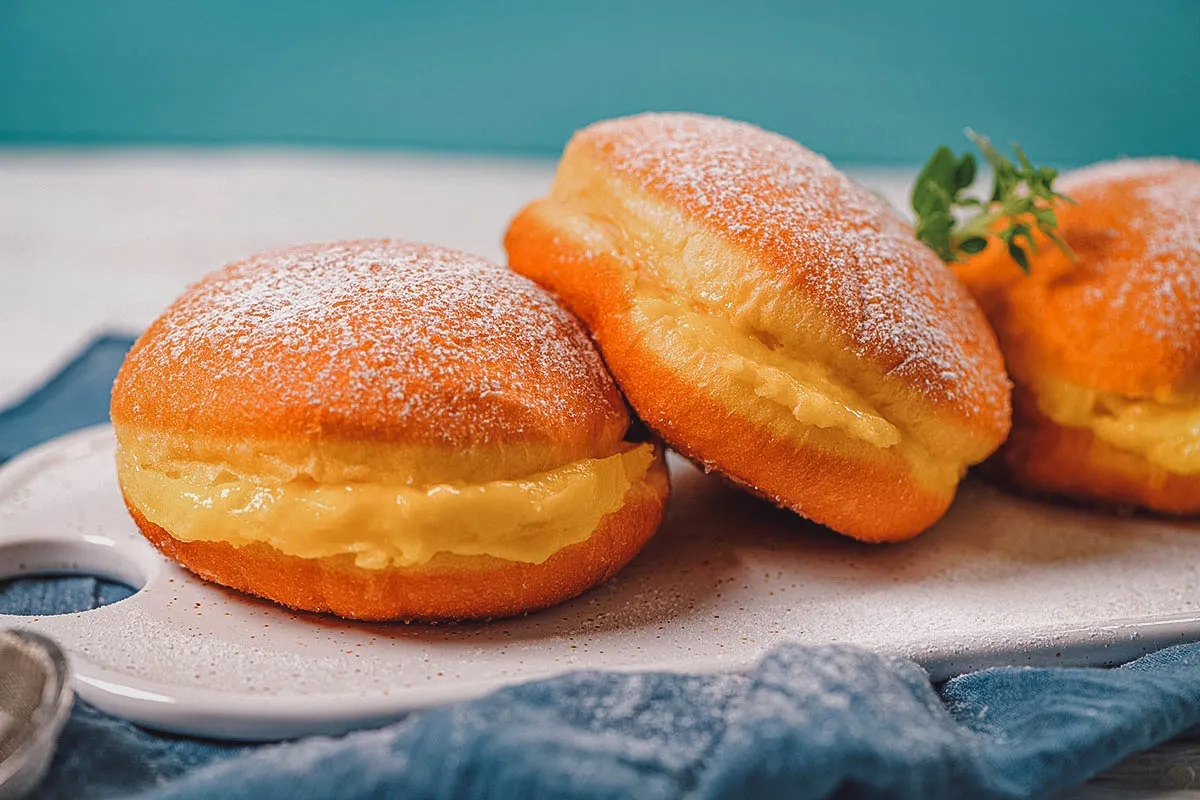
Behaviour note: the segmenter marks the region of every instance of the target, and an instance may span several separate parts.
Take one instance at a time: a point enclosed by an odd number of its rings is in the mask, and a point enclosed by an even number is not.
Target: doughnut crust
[[[1135,453],[1115,447],[1097,438],[1090,429],[1057,424],[1042,414],[1028,391],[1017,389],[1014,405],[1014,426],[1009,438],[994,460],[1016,486],[1032,494],[1058,495],[1096,503],[1106,507],[1134,506],[1168,514],[1187,515],[1200,511],[1200,476],[1173,473]]]
[[[1058,208],[1059,232],[1074,251],[1077,262],[1047,243],[1031,259],[1031,272],[1027,277],[997,248],[989,248],[958,269],[995,328],[1018,391],[1012,436],[1000,459],[1011,480],[1028,491],[1069,496],[1105,504],[1133,505],[1170,514],[1200,513],[1200,163],[1170,159],[1132,159],[1094,165],[1062,177],[1060,189],[1078,203]]]
[[[533,283],[483,259],[445,248],[385,239],[292,247],[235,263],[195,284],[152,325],[130,351],[114,385],[111,413],[118,440],[118,473],[127,505],[140,530],[162,552],[207,579],[296,608],[370,620],[457,620],[518,614],[563,601],[610,577],[641,549],[660,523],[669,486],[660,446],[635,435],[622,397],[579,323]]]
[[[794,141],[730,120],[682,114],[651,114],[599,123],[576,134],[564,152],[550,195],[529,205],[514,220],[505,239],[511,267],[554,291],[585,322],[635,411],[674,448],[765,498],[845,534],[868,541],[898,541],[923,531],[944,513],[967,466],[986,458],[1004,439],[1010,423],[1010,390],[994,335],[962,284],[885,204]]]

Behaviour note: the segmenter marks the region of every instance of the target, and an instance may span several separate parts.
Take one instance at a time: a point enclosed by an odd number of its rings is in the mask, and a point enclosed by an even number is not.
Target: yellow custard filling
[[[960,480],[967,466],[948,455],[939,459],[913,437],[882,416],[868,399],[836,379],[821,363],[794,358],[773,349],[724,320],[646,293],[635,298],[634,314],[648,342],[676,368],[705,382],[708,391],[736,409],[737,413],[770,427],[782,436],[799,436],[819,445],[810,432],[813,427],[880,449],[896,448],[907,459],[915,477],[926,485],[939,487],[952,486]]]
[[[1035,387],[1038,408],[1048,417],[1059,425],[1090,429],[1099,440],[1119,449],[1136,453],[1171,473],[1185,475],[1200,473],[1200,403],[1166,403],[1147,398],[1137,399],[1113,393],[1100,392],[1065,381],[1044,380]]]
[[[722,372],[737,383],[751,387],[754,394],[782,406],[801,424],[837,429],[851,437],[881,448],[892,447],[900,442],[900,432],[894,425],[876,413],[860,396],[834,382],[819,364],[802,362],[772,350],[723,321],[708,315],[683,309],[667,300],[643,295],[636,300],[638,310],[668,347],[682,345],[716,355]]]
[[[515,561],[539,564],[564,547],[587,540],[604,516],[621,508],[628,489],[644,479],[655,458],[653,446],[647,442],[606,458],[586,459],[522,479],[466,483],[442,483],[418,487],[371,481],[323,484],[306,477],[288,481],[253,480],[207,463],[163,469],[138,461],[124,449],[118,449],[118,474],[127,498],[149,520],[182,541],[222,541],[238,546],[264,542],[286,554],[310,559],[353,553],[356,566],[371,569],[424,564],[440,552],[469,556],[485,555]]]

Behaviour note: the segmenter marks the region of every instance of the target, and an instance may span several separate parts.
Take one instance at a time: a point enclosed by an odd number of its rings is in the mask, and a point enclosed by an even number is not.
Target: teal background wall
[[[557,153],[572,130],[598,118],[649,109],[689,109],[730,115],[786,133],[842,162],[916,162],[942,142],[966,147],[960,131],[967,124],[998,139],[1017,139],[1040,160],[1069,164],[1122,155],[1165,154],[1200,156],[1200,0],[1010,0],[993,3],[905,0],[686,2],[349,2],[206,0],[0,0],[0,144],[271,143]]]

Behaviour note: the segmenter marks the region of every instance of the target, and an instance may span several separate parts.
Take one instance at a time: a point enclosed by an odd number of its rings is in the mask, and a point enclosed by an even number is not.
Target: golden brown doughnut
[[[584,320],[635,411],[674,448],[764,497],[850,536],[869,541],[903,540],[927,528],[944,513],[967,466],[983,459],[1004,439],[1010,423],[1009,388],[993,333],[959,280],[886,205],[798,143],[749,125],[695,114],[651,114],[599,123],[576,134],[565,150],[549,196],[531,204],[515,218],[505,239],[511,267],[555,292]]]
[[[445,248],[385,240],[303,246],[260,255],[228,266],[194,285],[156,320],[131,349],[114,384],[111,413],[118,440],[118,476],[132,516],[146,537],[166,554],[203,577],[299,609],[363,619],[443,620],[494,617],[525,612],[565,600],[610,577],[641,549],[661,521],[668,485],[660,446],[631,435],[631,418],[618,390],[580,325],[535,284],[484,259]]]
[[[1064,176],[1059,189],[1078,203],[1058,208],[1059,232],[1074,251],[1077,263],[1055,247],[1043,246],[1032,258],[1028,277],[997,247],[989,248],[958,269],[994,325],[1017,389],[1013,433],[1000,458],[1013,482],[1029,490],[1182,514],[1200,512],[1200,163],[1169,159],[1135,159],[1098,164]]]

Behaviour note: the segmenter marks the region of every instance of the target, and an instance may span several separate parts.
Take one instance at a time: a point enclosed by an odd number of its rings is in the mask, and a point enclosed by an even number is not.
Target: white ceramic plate
[[[159,556],[141,537],[126,514],[114,479],[112,430],[103,426],[75,433],[35,449],[0,469],[0,575],[77,571],[110,576],[143,588],[130,598],[97,610],[47,617],[0,616],[0,625],[31,629],[56,639],[69,654],[81,696],[100,707],[158,729],[225,738],[273,738],[344,730],[392,719],[409,710],[475,697],[503,685],[578,669],[742,671],[778,642],[844,642],[917,659],[936,679],[983,667],[1008,664],[1112,664],[1200,635],[1197,568],[1200,563],[1200,525],[1156,518],[1125,519],[1016,498],[970,481],[944,521],[918,539],[900,546],[867,546],[843,539],[732,490],[673,459],[674,494],[666,525],[643,554],[615,579],[568,604],[526,617],[481,624],[436,627],[362,624],[291,612],[200,581]]]

